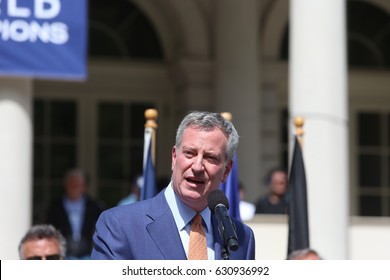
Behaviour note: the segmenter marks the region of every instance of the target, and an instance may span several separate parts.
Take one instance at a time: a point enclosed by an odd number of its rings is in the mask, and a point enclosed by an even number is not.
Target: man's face
[[[24,259],[41,259],[43,260],[53,258],[57,259],[61,255],[60,248],[60,244],[56,239],[52,238],[46,238],[42,239],[39,239],[29,240],[25,242],[22,249],[23,253]]]
[[[65,179],[65,186],[67,197],[71,200],[76,200],[86,193],[87,189],[86,183],[83,177],[78,175],[72,175]]]
[[[272,192],[277,195],[280,196],[284,195],[286,193],[287,189],[287,174],[281,171],[276,171],[272,176],[271,180],[271,184]]]
[[[232,166],[232,161],[226,164],[226,156],[225,154],[227,142],[227,138],[221,130],[216,128],[211,131],[205,131],[190,127],[184,131],[180,148],[173,146],[172,153],[172,178],[173,188],[176,194],[180,197],[183,202],[195,211],[200,211],[207,207],[207,196],[211,191],[219,188],[221,183],[225,181],[229,173]]]

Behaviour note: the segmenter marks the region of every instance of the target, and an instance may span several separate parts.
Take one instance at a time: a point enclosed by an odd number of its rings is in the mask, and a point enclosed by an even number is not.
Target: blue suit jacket
[[[90,259],[143,260],[183,260],[187,259],[173,216],[167,202],[163,190],[153,198],[128,205],[119,206],[109,209],[103,212],[97,221],[95,233],[93,237],[94,245]],[[255,243],[253,231],[246,225],[239,221],[232,219],[236,227],[236,232],[238,237],[239,247],[237,251],[231,251],[230,259],[235,260],[248,260],[255,259]],[[222,241],[218,229],[218,224],[216,218],[212,215],[214,242],[215,259],[221,259],[221,251]]]

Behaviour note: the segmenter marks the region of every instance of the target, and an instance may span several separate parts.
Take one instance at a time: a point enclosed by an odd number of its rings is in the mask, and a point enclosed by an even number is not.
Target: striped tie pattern
[[[208,260],[207,249],[206,237],[202,224],[202,217],[198,212],[193,219],[192,222],[190,233],[189,250],[188,255],[188,259],[191,260]]]

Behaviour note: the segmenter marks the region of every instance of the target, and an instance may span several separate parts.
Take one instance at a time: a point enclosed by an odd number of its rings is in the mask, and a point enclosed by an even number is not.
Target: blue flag
[[[230,216],[235,218],[241,221],[239,205],[240,204],[239,187],[238,169],[237,164],[237,156],[235,153],[233,160],[233,165],[229,175],[226,181],[227,182],[222,183],[220,187],[220,188],[225,194],[229,201],[229,212]]]
[[[151,150],[152,145],[151,141],[152,139],[150,137],[150,142],[148,146],[147,152],[146,161],[144,168],[143,175],[144,180],[143,185],[141,192],[141,196],[140,200],[143,200],[148,199],[153,197],[157,194],[157,190],[155,172],[153,163],[152,158],[152,148]]]
[[[288,226],[289,224],[288,233],[288,250],[287,255],[296,250],[310,248],[309,235],[308,210],[307,201],[306,178],[303,157],[300,145],[296,136],[295,137],[295,141],[293,154],[289,177],[289,203]]]

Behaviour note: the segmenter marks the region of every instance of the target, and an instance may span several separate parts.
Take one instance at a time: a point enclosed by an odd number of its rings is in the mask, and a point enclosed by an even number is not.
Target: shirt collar
[[[172,186],[172,181],[168,186],[165,191],[165,195],[166,199],[174,217],[175,221],[179,231],[184,229],[188,223],[190,223],[194,216],[195,216],[196,212],[185,204],[175,193]],[[206,229],[208,232],[211,227],[211,210],[207,207],[200,212],[206,227]]]

